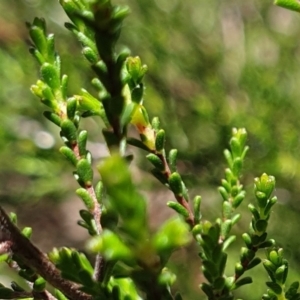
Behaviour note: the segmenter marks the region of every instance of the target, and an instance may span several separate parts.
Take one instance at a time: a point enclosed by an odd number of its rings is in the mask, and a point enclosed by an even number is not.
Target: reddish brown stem
[[[2,207],[0,207],[0,242],[10,241],[11,245],[10,251],[15,255],[19,257],[24,263],[30,267],[41,276],[54,287],[59,290],[68,297],[73,300],[92,300],[92,296],[85,293],[80,290],[80,286],[70,281],[66,280],[62,278],[60,272],[44,253],[43,253],[35,246],[31,243],[29,239],[22,235],[18,228],[14,225]]]

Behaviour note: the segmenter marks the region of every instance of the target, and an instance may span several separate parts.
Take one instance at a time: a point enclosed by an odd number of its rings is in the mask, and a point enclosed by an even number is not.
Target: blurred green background
[[[159,116],[168,136],[168,147],[178,148],[180,157],[180,169],[191,192],[203,194],[204,217],[216,216],[221,205],[216,190],[224,171],[223,149],[227,146],[232,127],[245,127],[249,134],[248,142],[250,149],[246,162],[243,182],[249,192],[246,203],[241,209],[246,211],[247,204],[253,200],[253,178],[264,172],[275,176],[277,180],[276,194],[280,203],[275,207],[270,233],[285,250],[291,265],[290,281],[300,279],[300,240],[297,235],[300,221],[300,135],[300,63],[300,15],[272,5],[272,1],[252,0],[186,0],[115,0],[114,3],[127,4],[131,10],[131,16],[125,20],[120,45],[127,45],[132,51],[132,55],[139,55],[149,69],[146,79],[147,86],[145,104],[150,116]],[[80,55],[80,48],[72,34],[62,26],[67,19],[57,0],[0,0],[0,7],[0,170],[0,201],[21,208],[28,203],[35,203],[39,201],[60,202],[74,194],[74,183],[71,173],[72,169],[57,151],[61,145],[58,130],[40,115],[45,109],[30,92],[29,88],[38,78],[38,66],[28,51],[29,41],[25,21],[32,21],[35,16],[45,17],[49,31],[56,33],[56,46],[62,58],[63,68],[70,77],[70,93],[78,93],[82,86],[93,92],[90,82],[93,75],[84,59]],[[178,268],[178,285],[186,299],[203,299],[197,287],[202,280],[199,270],[200,265],[197,259],[191,266],[190,259],[195,257],[196,250],[192,247],[174,256],[174,269]],[[266,274],[254,273],[258,288],[254,291],[245,287],[235,295],[248,299],[259,299],[265,288],[263,281],[267,278]],[[84,123],[91,131],[91,148],[103,148],[98,120],[89,120]],[[232,273],[234,263],[238,258],[238,250],[242,243],[238,240],[237,247],[233,250],[232,267],[227,271]],[[249,218],[245,217],[237,230],[238,234],[247,229]],[[139,183],[143,189],[150,191],[149,176],[145,176],[145,182]],[[141,156],[138,163],[143,167],[146,163]],[[95,150],[96,156],[100,157],[103,151]],[[178,267],[177,261],[185,262]]]

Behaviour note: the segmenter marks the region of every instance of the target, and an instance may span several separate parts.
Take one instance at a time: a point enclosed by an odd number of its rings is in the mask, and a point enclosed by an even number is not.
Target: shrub
[[[43,113],[45,117],[60,128],[60,134],[64,144],[59,150],[74,168],[74,176],[79,186],[75,193],[84,201],[85,209],[80,211],[81,220],[77,223],[87,230],[91,237],[87,243],[87,250],[95,255],[94,266],[84,253],[68,247],[56,249],[45,255],[30,242],[31,229],[26,227],[20,232],[16,225],[16,214],[9,215],[0,207],[1,245],[1,260],[17,271],[28,284],[28,290],[13,281],[10,288],[1,285],[0,295],[2,299],[157,299],[182,299],[181,294],[172,288],[177,276],[168,268],[170,258],[173,252],[192,243],[197,245],[202,273],[205,278],[200,287],[208,299],[234,299],[234,291],[253,281],[248,271],[262,263],[269,278],[266,284],[267,291],[261,299],[300,299],[299,282],[294,282],[286,288],[289,265],[276,241],[268,236],[268,227],[273,207],[278,200],[273,194],[275,187],[275,178],[264,173],[254,180],[255,203],[248,206],[251,216],[249,230],[241,235],[244,243],[232,274],[227,276],[228,248],[237,240],[231,229],[243,216],[236,211],[247,195],[241,182],[243,164],[248,150],[246,130],[233,128],[228,150],[223,151],[227,166],[219,190],[222,201],[220,216],[210,222],[201,213],[202,196],[196,195],[192,200],[177,167],[177,149],[168,150],[165,145],[166,135],[157,116],[150,120],[143,102],[147,97],[143,80],[148,68],[138,56],[132,57],[127,47],[119,49],[117,45],[123,22],[129,11],[128,7],[116,6],[107,0],[59,0],[71,22],[64,24],[75,36],[82,46],[82,53],[97,76],[91,81],[97,91],[95,95],[82,88],[79,94],[68,96],[68,75],[62,74],[60,57],[55,49],[54,35],[47,33],[45,19],[37,18],[27,24],[32,44],[30,51],[40,65],[40,79],[30,89],[49,109]],[[155,178],[173,193],[175,199],[166,203],[178,216],[167,219],[154,233],[148,223],[146,199],[136,188],[131,175],[130,165],[134,163],[134,157],[126,151],[128,145],[141,149],[147,153],[146,157],[153,167],[152,172]],[[81,128],[81,120],[92,116],[100,118],[104,128],[102,132],[110,155],[96,166],[101,179],[97,180],[94,174],[92,156],[87,147],[88,131]],[[278,1],[277,4],[300,10],[296,2]],[[47,282],[54,287],[53,295],[48,291]],[[265,251],[264,259],[259,256],[260,249]]]

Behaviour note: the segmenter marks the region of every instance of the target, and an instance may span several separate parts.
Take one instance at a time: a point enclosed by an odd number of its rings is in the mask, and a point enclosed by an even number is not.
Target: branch
[[[10,251],[21,259],[29,266],[33,269],[48,282],[54,287],[61,291],[65,295],[73,300],[92,300],[92,296],[85,293],[80,290],[80,286],[70,281],[66,280],[62,278],[60,272],[44,253],[43,253],[36,247],[24,236],[23,236],[19,230],[12,222],[6,213],[0,205],[0,242],[6,242],[10,244]]]

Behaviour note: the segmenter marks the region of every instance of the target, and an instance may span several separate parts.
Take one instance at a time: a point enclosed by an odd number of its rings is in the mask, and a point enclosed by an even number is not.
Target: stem
[[[1,233],[0,240],[2,242],[10,241],[11,245],[10,251],[17,256],[41,276],[54,287],[61,291],[65,295],[73,300],[92,300],[92,296],[85,293],[80,290],[80,286],[70,281],[66,280],[62,278],[60,272],[44,253],[43,253],[26,238],[12,222],[6,213],[0,205],[0,229]]]
[[[189,215],[186,219],[186,221],[193,229],[193,227],[195,224],[194,214],[193,213],[188,203],[185,198],[181,195],[175,195],[175,197],[178,203],[181,205],[188,211]],[[168,181],[171,174],[171,171],[167,161],[165,155],[161,154],[162,153],[157,153],[157,151],[153,151],[153,153],[159,157],[163,164],[165,169],[163,174],[166,178]]]

